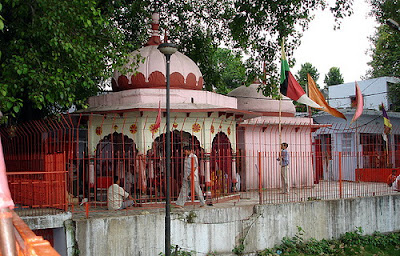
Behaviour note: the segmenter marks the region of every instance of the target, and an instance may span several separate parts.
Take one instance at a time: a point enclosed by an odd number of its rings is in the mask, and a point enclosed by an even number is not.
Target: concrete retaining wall
[[[348,231],[354,231],[356,227],[362,227],[365,234],[371,234],[375,231],[390,232],[400,230],[400,218],[398,218],[400,207],[400,195],[392,195],[367,198],[363,198],[270,205],[240,205],[222,208],[203,208],[193,211],[178,212],[174,210],[171,215],[171,242],[189,250],[193,250],[199,255],[205,255],[211,251],[218,255],[232,255],[232,249],[238,245],[241,238],[244,238],[245,250],[251,252],[268,248],[280,243],[281,239],[286,236],[291,238],[297,231],[297,226],[302,227],[306,232],[304,238],[313,237],[317,239],[328,238],[335,238]],[[157,255],[164,250],[164,216],[163,212],[151,213],[145,212],[139,215],[75,220],[75,231],[76,247],[82,255],[126,256],[131,255]]]

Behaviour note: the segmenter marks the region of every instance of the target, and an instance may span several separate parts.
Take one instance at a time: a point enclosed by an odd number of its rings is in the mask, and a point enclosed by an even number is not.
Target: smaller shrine
[[[249,86],[242,86],[233,90],[227,95],[237,99],[238,109],[260,114],[259,116],[246,119],[239,123],[236,130],[237,136],[237,159],[240,171],[238,176],[242,177],[241,184],[243,190],[258,189],[260,186],[264,188],[278,188],[281,186],[280,182],[280,168],[279,163],[275,160],[279,157],[280,147],[280,143],[285,142],[289,144],[290,164],[289,173],[290,187],[308,187],[313,185],[315,181],[315,175],[313,166],[312,143],[312,132],[322,126],[314,123],[312,118],[306,117],[295,117],[295,107],[292,101],[286,97],[279,101],[263,95],[258,89],[260,82],[256,81]],[[261,181],[259,184],[259,177],[261,174]]]

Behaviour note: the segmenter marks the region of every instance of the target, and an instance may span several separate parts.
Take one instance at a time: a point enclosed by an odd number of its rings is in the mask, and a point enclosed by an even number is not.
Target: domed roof
[[[153,21],[152,25],[153,31],[152,36],[146,44],[146,46],[131,53],[128,62],[120,69],[123,73],[115,69],[112,81],[112,87],[114,91],[143,88],[166,88],[166,57],[157,48],[161,42],[158,30],[158,21],[159,17],[157,13],[152,15]],[[177,51],[175,54],[171,55],[170,66],[170,88],[201,90],[203,87],[203,77],[196,63],[183,54]]]
[[[260,83],[256,82],[248,86],[241,86],[231,91],[228,95],[229,96],[237,98],[238,109],[242,110],[259,112],[263,113],[267,115],[273,113],[279,113],[279,100],[275,100],[270,97],[264,96],[261,91],[257,91],[258,86],[259,88]],[[281,113],[287,113],[291,115],[295,115],[295,109],[294,105],[290,99],[284,96],[281,102]]]

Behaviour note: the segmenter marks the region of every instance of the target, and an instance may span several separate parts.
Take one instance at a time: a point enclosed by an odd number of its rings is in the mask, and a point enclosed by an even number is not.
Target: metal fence
[[[280,136],[277,124],[262,123],[237,128],[235,144],[222,138],[211,150],[205,150],[201,140],[192,135],[190,144],[199,161],[199,175],[200,185],[209,203],[216,203],[239,195],[243,199],[251,199],[258,203],[276,203],[334,199],[388,194],[397,192],[385,183],[393,168],[398,170],[400,156],[398,147],[400,143],[399,131],[394,129],[387,139],[382,135],[383,127],[352,127],[348,125],[334,125],[315,127],[309,123],[284,125]],[[113,182],[113,176],[122,178],[123,187],[135,200],[135,207],[161,207],[165,200],[165,144],[163,128],[152,143],[152,147],[143,152],[138,151],[133,140],[129,139],[125,134],[111,131],[104,136],[95,147],[94,153],[89,153],[90,116],[78,115],[66,115],[55,119],[48,119],[0,129],[11,193],[17,206],[16,211],[30,215],[49,213],[68,210],[73,212],[92,211],[107,211],[107,190]],[[172,132],[171,177],[171,201],[177,200],[183,179],[184,157],[182,140],[179,139],[185,131],[174,128]],[[280,143],[284,141],[290,145],[288,149],[290,161],[288,172],[289,193],[282,193],[281,168],[279,164]],[[198,203],[192,196],[191,203]]]

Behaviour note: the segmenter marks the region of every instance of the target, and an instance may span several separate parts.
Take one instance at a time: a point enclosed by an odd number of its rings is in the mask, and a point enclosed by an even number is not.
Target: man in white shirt
[[[191,179],[192,161],[192,157],[194,160],[194,186],[195,192],[197,195],[200,201],[200,207],[203,207],[205,204],[204,197],[199,183],[198,170],[198,160],[197,156],[193,153],[191,151],[189,146],[186,146],[183,148],[185,156],[184,167],[184,175],[182,183],[182,187],[178,198],[176,202],[177,207],[179,208],[183,208],[191,186]]]
[[[130,206],[134,205],[134,200],[130,194],[123,189],[120,185],[120,180],[118,176],[114,176],[114,184],[109,187],[107,192],[108,204],[108,209],[111,210],[115,210],[124,209]],[[125,199],[129,199],[130,200],[125,200]]]

